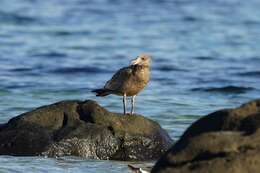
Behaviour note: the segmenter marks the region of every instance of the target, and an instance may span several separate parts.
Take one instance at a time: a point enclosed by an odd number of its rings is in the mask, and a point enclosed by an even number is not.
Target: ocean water
[[[202,0],[198,1],[188,0],[92,0],[0,0],[0,123],[4,123],[15,116],[40,106],[67,99],[93,99],[109,110],[116,112],[122,112],[122,99],[117,96],[110,96],[103,98],[96,98],[90,91],[95,88],[102,87],[115,71],[126,65],[141,52],[149,53],[152,57],[151,80],[148,86],[137,96],[137,112],[160,123],[168,132],[173,139],[177,140],[186,128],[193,122],[202,116],[219,109],[239,106],[243,103],[260,97],[260,1],[256,0],[243,1],[239,0]],[[53,158],[0,156],[0,172],[83,172],[93,173],[106,172],[117,173],[128,172],[127,167],[128,162],[104,161],[91,160],[75,157]],[[133,163],[142,166],[152,164],[152,162]]]

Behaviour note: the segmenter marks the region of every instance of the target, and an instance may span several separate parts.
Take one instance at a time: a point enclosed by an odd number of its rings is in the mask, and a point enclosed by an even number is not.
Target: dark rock
[[[161,157],[153,168],[152,173],[218,173],[222,172],[229,173],[240,173],[259,172],[260,168],[260,100],[255,100],[241,106],[241,107],[234,109],[227,109],[218,111],[208,115],[200,119],[191,125],[185,132],[178,142]]]
[[[0,154],[11,155],[46,155],[51,157],[71,155],[95,159],[130,160],[151,160],[159,158],[170,146],[172,142],[166,131],[161,128],[159,124],[140,115],[125,115],[109,112],[100,106],[95,102],[90,100],[85,102],[77,101],[63,101],[50,105],[41,107],[32,111],[13,118],[6,124],[1,125],[0,132]]]

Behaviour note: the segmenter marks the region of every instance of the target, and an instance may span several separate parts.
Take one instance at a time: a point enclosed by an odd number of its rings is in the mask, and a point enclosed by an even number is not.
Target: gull
[[[151,57],[148,55],[143,53],[138,56],[138,57],[131,61],[130,65],[126,67],[124,67],[120,69],[114,74],[110,80],[106,82],[105,86],[103,88],[99,89],[92,90],[92,92],[96,92],[96,96],[101,96],[103,97],[112,94],[123,96],[123,102],[124,114],[128,114],[126,113],[127,101],[127,97],[131,95],[131,110],[130,115],[133,115],[135,107],[135,98],[138,93],[145,88],[145,87],[148,83],[150,78],[150,65]]]

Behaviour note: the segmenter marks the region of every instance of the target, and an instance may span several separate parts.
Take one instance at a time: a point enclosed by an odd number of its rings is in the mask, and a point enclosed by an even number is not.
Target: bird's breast
[[[131,96],[136,95],[142,90],[143,90],[148,83],[150,78],[149,69],[143,69],[133,74],[124,86],[123,90],[124,90],[127,96]]]

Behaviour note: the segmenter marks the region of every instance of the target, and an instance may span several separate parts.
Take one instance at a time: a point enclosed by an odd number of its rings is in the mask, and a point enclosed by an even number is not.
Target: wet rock
[[[165,155],[158,160],[152,171],[152,173],[217,173],[221,172],[232,173],[259,172],[260,168],[260,100],[255,100],[241,106],[241,107],[234,109],[227,109],[218,111],[203,117],[191,125],[173,147],[167,151]]]
[[[0,154],[11,155],[46,155],[51,157],[72,155],[95,159],[130,160],[150,160],[159,158],[170,146],[172,141],[166,131],[161,128],[159,124],[140,115],[125,115],[109,112],[95,102],[90,100],[84,102],[78,101],[64,101],[41,107],[30,112],[25,113],[11,119],[7,124],[1,125],[0,132]]]

